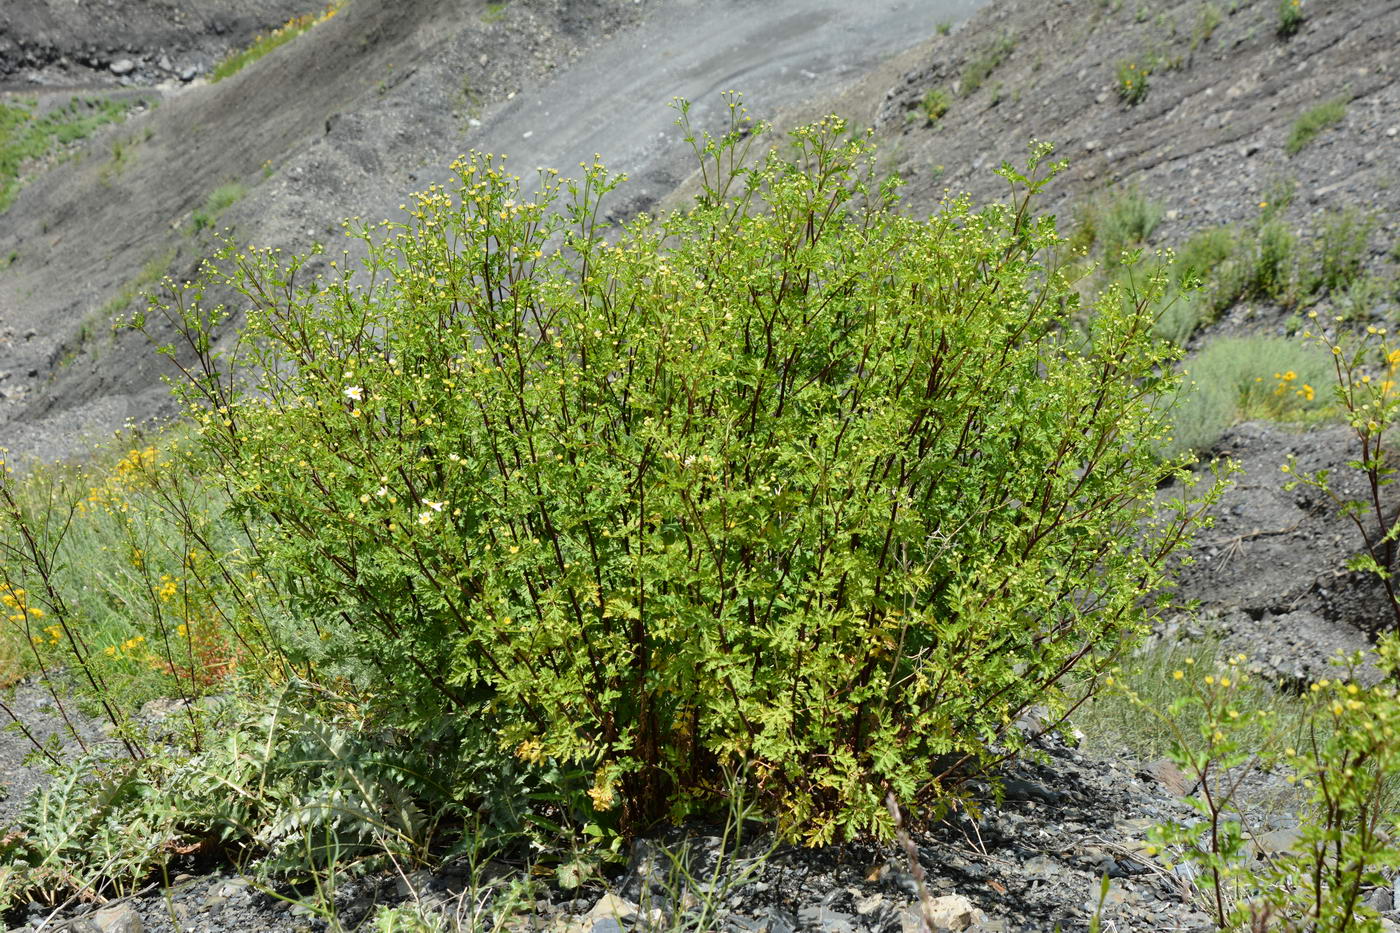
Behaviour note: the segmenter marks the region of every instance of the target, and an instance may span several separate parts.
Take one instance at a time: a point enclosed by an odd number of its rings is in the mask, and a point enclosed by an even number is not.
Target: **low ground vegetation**
[[[277,48],[288,43],[317,24],[327,21],[335,15],[343,4],[343,0],[333,0],[319,14],[313,13],[295,17],[268,33],[257,37],[247,48],[233,53],[215,65],[210,75],[211,82],[217,82],[230,77]]]
[[[18,193],[25,169],[52,157],[74,143],[89,136],[101,126],[123,120],[130,109],[142,101],[90,100],[73,97],[69,103],[42,115],[35,115],[35,103],[19,98],[12,98],[0,105],[0,212],[4,211]]]
[[[370,261],[294,287],[307,259],[229,245],[199,283],[172,283],[132,327],[169,334],[186,419],[158,437],[130,436],[119,455],[0,477],[1,675],[38,674],[59,706],[106,718],[112,738],[75,765],[36,741],[58,775],[3,842],[0,897],[57,905],[85,890],[125,894],[159,872],[174,852],[222,853],[269,887],[298,882],[320,911],[345,872],[418,866],[464,852],[537,853],[472,907],[501,917],[530,902],[531,874],[572,889],[625,857],[625,842],[661,823],[702,817],[811,844],[862,837],[891,839],[904,815],[935,820],[962,804],[966,784],[1024,749],[1016,718],[1033,706],[1083,721],[1091,739],[1120,730],[1195,776],[1201,823],[1160,828],[1162,857],[1195,864],[1202,903],[1225,930],[1287,916],[1298,930],[1370,929],[1356,898],[1393,860],[1388,790],[1400,768],[1395,691],[1338,678],[1285,702],[1251,679],[1244,659],[1132,653],[1167,598],[1169,560],[1202,522],[1219,482],[1160,512],[1156,491],[1235,419],[1348,417],[1377,483],[1387,469],[1373,451],[1393,417],[1396,353],[1375,325],[1359,346],[1323,324],[1316,306],[1359,290],[1371,228],[1362,214],[1335,214],[1302,239],[1265,205],[1255,225],[1199,231],[1176,254],[1144,255],[1163,212],[1139,191],[1090,204],[1067,240],[1034,211],[1034,197],[1056,169],[1038,147],[1027,171],[1002,170],[1019,193],[1009,207],[948,200],[926,223],[899,216],[894,185],[876,185],[870,147],[832,117],[769,151],[735,99],[724,136],[691,135],[705,180],[694,208],[609,230],[600,204],[623,180],[595,164],[569,184],[548,173],[534,199],[489,156],[460,160],[453,185],[418,195],[408,223],[350,227]],[[1287,767],[1298,783],[1307,849],[1261,868],[1248,860],[1232,805],[1239,770]],[[1299,338],[1220,341],[1176,367],[1195,330],[1241,299],[1296,306],[1309,327]],[[1389,574],[1395,555],[1382,515],[1340,503],[1357,515],[1373,573]],[[228,310],[203,300],[211,283],[232,288],[251,309],[231,351],[214,350]],[[408,905],[379,912],[376,929],[444,929],[446,918]],[[1326,476],[1284,476],[1328,491]],[[1081,264],[1098,249],[1104,272]]]

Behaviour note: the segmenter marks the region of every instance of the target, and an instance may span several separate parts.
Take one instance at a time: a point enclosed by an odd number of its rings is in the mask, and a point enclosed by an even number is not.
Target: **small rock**
[[[119,905],[98,910],[91,918],[93,924],[100,933],[143,933],[144,928],[141,918],[130,905]]]
[[[121,76],[129,74],[135,69],[134,61],[124,58],[111,63],[109,69],[114,75]]]
[[[637,912],[636,905],[614,894],[609,893],[603,895],[584,918],[595,921],[604,919],[621,920],[634,916]]]
[[[1400,126],[1392,126],[1386,130],[1385,136],[1393,138],[1400,134]]]
[[[190,65],[180,70],[179,75],[180,80],[184,82],[190,82],[197,76],[198,72],[196,66]]]
[[[1148,764],[1143,768],[1143,772],[1164,787],[1168,792],[1177,797],[1184,797],[1193,790],[1195,782],[1191,779],[1173,762],[1167,758],[1160,758]]]
[[[856,933],[858,929],[854,916],[818,904],[799,907],[797,914],[799,926],[805,929],[828,931],[828,933]]]
[[[1084,145],[1085,151],[1091,153],[1097,150],[1101,145],[1101,141],[1096,139],[1087,141]]]
[[[933,898],[922,908],[932,928],[937,933],[948,931],[960,933],[985,918],[969,899],[962,895],[954,894]],[[901,926],[903,933],[916,933],[919,929],[919,907],[917,905],[904,911],[901,917]]]
[[[868,896],[857,898],[854,902],[854,908],[857,914],[862,917],[867,916],[876,912],[884,905],[885,901],[884,897],[879,894],[872,894]]]
[[[1298,841],[1299,833],[1296,827],[1285,827],[1257,835],[1254,839],[1254,846],[1257,851],[1269,854],[1279,854],[1289,852]]]

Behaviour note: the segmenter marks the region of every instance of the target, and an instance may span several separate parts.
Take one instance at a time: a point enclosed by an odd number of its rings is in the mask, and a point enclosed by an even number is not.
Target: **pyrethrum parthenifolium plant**
[[[1280,929],[1292,933],[1335,933],[1382,930],[1379,915],[1364,902],[1367,891],[1389,883],[1388,876],[1400,862],[1394,839],[1400,825],[1394,809],[1394,791],[1400,776],[1400,702],[1394,685],[1400,646],[1391,634],[1378,647],[1377,661],[1387,680],[1369,687],[1346,675],[1316,681],[1303,696],[1301,720],[1286,728],[1252,696],[1264,688],[1252,684],[1240,657],[1209,671],[1187,664],[1172,674],[1187,687],[1161,718],[1177,735],[1170,755],[1194,783],[1188,800],[1202,815],[1194,824],[1170,823],[1157,828],[1155,841],[1171,855],[1198,868],[1198,886],[1220,930]],[[1262,768],[1281,769],[1298,791],[1300,817],[1295,840],[1286,852],[1269,855],[1253,844],[1253,834],[1262,828],[1250,825],[1242,810],[1242,786]]]
[[[1377,607],[1380,617],[1387,620],[1379,626],[1400,631],[1400,587],[1395,578],[1400,525],[1394,517],[1393,490],[1395,471],[1391,443],[1400,408],[1400,344],[1386,327],[1368,326],[1363,334],[1343,331],[1344,318],[1339,315],[1330,324],[1314,310],[1307,318],[1318,331],[1306,330],[1303,337],[1327,350],[1333,362],[1333,393],[1355,439],[1351,450],[1355,456],[1346,466],[1362,475],[1364,493],[1357,499],[1345,495],[1335,488],[1329,471],[1300,472],[1292,458],[1282,468],[1291,478],[1284,488],[1291,489],[1300,483],[1314,488],[1332,501],[1357,532],[1361,551],[1348,563],[1348,569],[1369,572],[1380,581],[1386,593],[1386,605]]]
[[[257,250],[228,251],[214,276],[248,301],[241,353],[219,362],[207,336],[224,311],[201,307],[198,288],[178,290],[166,306],[196,356],[184,394],[207,447],[256,533],[266,572],[285,583],[297,613],[335,628],[346,651],[377,672],[365,691],[407,725],[453,714],[489,721],[498,747],[526,761],[583,770],[592,810],[628,832],[723,801],[723,775],[747,768],[761,803],[788,835],[814,842],[891,828],[884,795],[928,803],[1019,740],[1009,725],[1028,704],[1054,702],[1070,671],[1094,665],[1139,630],[1164,582],[1164,562],[1200,520],[1199,500],[1155,516],[1153,492],[1167,471],[1152,450],[1165,425],[1153,397],[1171,386],[1170,350],[1150,335],[1159,275],[1134,302],[1111,293],[1083,332],[1078,298],[1058,268],[1040,263],[1058,241],[1052,221],[1033,215],[1029,199],[1045,183],[1047,147],[1036,147],[1026,173],[1002,169],[1018,198],[975,211],[966,199],[948,201],[926,222],[898,215],[893,188],[873,188],[870,144],[833,117],[794,132],[787,145],[761,152],[736,99],[724,136],[690,135],[704,169],[704,193],[692,209],[607,229],[599,201],[623,180],[593,163],[569,184],[547,171],[531,196],[496,158],[474,154],[454,164],[455,183],[416,196],[407,222],[351,229],[369,255],[362,268],[298,281],[304,261]]]

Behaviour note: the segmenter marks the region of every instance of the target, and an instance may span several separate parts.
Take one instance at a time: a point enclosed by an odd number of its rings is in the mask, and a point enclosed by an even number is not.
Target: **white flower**
[[[353,401],[358,402],[363,399],[363,387],[359,386],[348,386],[342,391],[345,396]]]
[[[436,512],[441,512],[445,504],[445,501],[440,501],[424,500],[424,505]]]
[[[418,517],[418,523],[421,525],[427,525],[432,522],[435,513],[431,511],[423,511]]]
[[[376,492],[376,495],[380,497],[387,495],[388,491],[387,486],[380,486]]]

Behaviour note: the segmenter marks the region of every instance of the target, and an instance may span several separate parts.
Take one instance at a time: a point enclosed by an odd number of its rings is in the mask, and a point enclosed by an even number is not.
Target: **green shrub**
[[[1341,328],[1303,333],[1333,358],[1332,383],[1335,395],[1352,435],[1349,445],[1356,458],[1348,462],[1348,468],[1358,472],[1365,488],[1378,491],[1393,482],[1394,469],[1391,442],[1400,412],[1400,345],[1386,326],[1368,325],[1363,332]],[[1373,574],[1386,593],[1384,610],[1390,615],[1389,630],[1400,633],[1400,580],[1394,571],[1400,560],[1400,544],[1394,531],[1394,520],[1380,495],[1346,500],[1334,486],[1328,470],[1302,474],[1291,460],[1283,469],[1292,475],[1289,490],[1300,484],[1312,487],[1332,502],[1357,530],[1361,551],[1347,563],[1348,569]],[[1323,325],[1317,310],[1307,314],[1314,327]]]
[[[1290,304],[1294,298],[1296,275],[1296,237],[1280,219],[1262,223],[1251,242],[1242,276],[1238,284],[1240,297],[1266,298],[1284,305]]]
[[[184,397],[241,515],[253,525],[265,573],[287,582],[296,614],[339,624],[346,651],[379,674],[364,689],[401,723],[479,721],[519,760],[580,772],[596,818],[630,832],[716,804],[721,774],[747,770],[783,833],[813,842],[891,829],[884,794],[931,803],[978,763],[1021,741],[1008,725],[1029,703],[1057,703],[1058,684],[1136,631],[1163,581],[1163,562],[1196,515],[1186,507],[1150,528],[1164,415],[1153,402],[1168,357],[1142,300],[1107,297],[1082,341],[1070,326],[1078,296],[1037,258],[1058,242],[1052,222],[1001,204],[975,212],[962,198],[921,223],[898,214],[892,188],[872,190],[873,154],[834,117],[793,133],[790,156],[775,148],[741,169],[755,139],[732,99],[730,130],[720,139],[689,137],[701,158],[705,192],[693,210],[639,219],[606,236],[598,201],[620,181],[593,163],[555,212],[562,185],[549,173],[532,199],[493,157],[474,155],[455,164],[456,183],[415,197],[410,224],[354,229],[368,251],[368,280],[345,269],[300,291],[287,284],[302,262],[267,251],[226,251],[220,277],[248,302],[242,376],[220,372],[204,335],[222,317],[182,291],[165,308],[201,350]],[[1011,183],[1038,191],[1039,147],[1028,177],[1004,168]]]
[[[1144,61],[1124,59],[1119,61],[1116,68],[1116,83],[1118,95],[1121,101],[1131,106],[1135,106],[1145,100],[1149,89],[1151,67]]]
[[[1218,6],[1210,2],[1206,2],[1201,6],[1193,32],[1190,47],[1193,52],[1201,45],[1210,40],[1222,21],[1222,14]]]
[[[217,64],[210,75],[210,82],[217,82],[231,76],[275,49],[286,44],[316,25],[330,19],[338,12],[343,0],[332,0],[320,14],[312,13],[294,17],[269,33],[256,37],[249,47],[229,55]]]
[[[1142,246],[1156,228],[1164,214],[1163,206],[1143,195],[1138,187],[1132,187],[1113,197],[1101,196],[1093,199],[1081,206],[1078,212],[1076,229],[1069,239],[1069,244],[1074,251],[1085,250],[1096,244],[1101,246],[1104,263],[1110,267],[1117,264],[1124,252]]]
[[[964,66],[960,83],[960,94],[965,97],[973,94],[982,87],[993,73],[1008,60],[1015,47],[1016,38],[1008,33],[1003,35],[982,50]]]
[[[1371,687],[1345,671],[1312,684],[1297,704],[1303,710],[1293,723],[1282,724],[1272,709],[1251,708],[1258,689],[1240,667],[1178,669],[1172,674],[1188,686],[1181,696],[1156,714],[1172,735],[1171,758],[1195,784],[1187,800],[1202,818],[1164,824],[1155,829],[1153,851],[1189,865],[1206,906],[1220,930],[1267,930],[1275,919],[1286,918],[1287,929],[1334,933],[1383,929],[1378,913],[1364,899],[1366,890],[1387,884],[1400,859],[1393,839],[1400,826],[1394,807],[1394,790],[1400,780],[1400,700],[1394,682],[1400,671],[1400,646],[1392,635],[1380,643],[1376,660],[1387,682]],[[1298,791],[1290,803],[1299,817],[1296,841],[1285,851],[1259,860],[1249,840],[1263,826],[1251,826],[1241,800],[1249,778],[1265,769],[1283,772]],[[1348,665],[1354,672],[1361,659],[1351,658]]]
[[[951,105],[951,99],[947,92],[941,88],[932,88],[923,96],[921,104],[928,123],[933,124],[940,120],[947,112]]]
[[[1331,384],[1331,362],[1327,355],[1288,339],[1269,337],[1219,338],[1185,361],[1186,384],[1174,412],[1172,438],[1164,450],[1173,456],[1189,450],[1202,452],[1210,449],[1227,427],[1239,422],[1258,419],[1284,420],[1306,418],[1321,412],[1327,399],[1323,387]]]
[[[1295,35],[1301,28],[1306,18],[1303,8],[1302,0],[1280,0],[1277,10],[1277,33],[1281,38],[1288,39]]]
[[[1341,96],[1320,104],[1306,111],[1297,118],[1292,127],[1284,148],[1289,156],[1294,156],[1311,143],[1314,138],[1325,129],[1341,122],[1345,115],[1349,101],[1347,97]]]
[[[1345,290],[1361,275],[1368,252],[1370,235],[1376,225],[1374,215],[1364,215],[1352,207],[1337,211],[1329,211],[1321,220],[1309,248],[1309,255],[1304,265],[1302,287],[1307,294]]]

